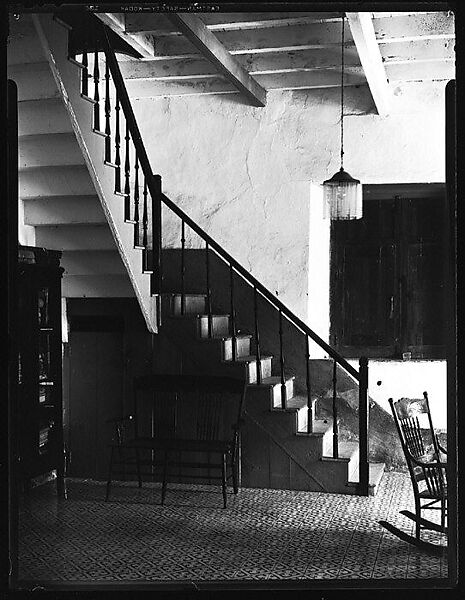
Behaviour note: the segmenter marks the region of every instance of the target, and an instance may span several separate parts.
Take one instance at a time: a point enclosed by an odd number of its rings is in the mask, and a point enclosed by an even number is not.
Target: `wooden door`
[[[331,261],[331,343],[346,357],[366,356],[371,357],[401,358],[405,353],[412,358],[443,358],[445,353],[444,337],[446,319],[445,276],[446,253],[445,246],[445,211],[444,186],[440,184],[366,186],[364,193],[364,214],[361,220],[333,222],[331,228],[332,244]]]
[[[108,457],[108,447],[112,432],[105,420],[122,414],[124,361],[123,360],[123,331],[71,331],[69,341],[70,346],[69,421],[69,441],[71,456],[69,475],[75,477],[88,477],[98,479],[105,479],[107,475]]]
[[[398,335],[398,325],[396,312],[397,292],[397,254],[395,244],[395,206],[393,201],[375,200],[364,204],[364,215],[362,220],[333,222],[331,229],[332,242],[331,265],[331,281],[332,285],[331,304],[331,342],[345,357],[357,357],[361,355],[360,349],[363,348],[369,357],[389,357],[395,353]]]
[[[402,351],[411,353],[412,357],[437,358],[445,356],[445,320],[446,316],[445,279],[445,250],[444,229],[445,203],[437,198],[417,198],[403,200],[400,208],[402,215],[401,221],[403,230],[399,243],[399,253],[403,256],[401,277],[402,293]]]

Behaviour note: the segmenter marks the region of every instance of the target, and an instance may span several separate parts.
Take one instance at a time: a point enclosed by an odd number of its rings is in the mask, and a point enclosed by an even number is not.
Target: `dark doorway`
[[[71,319],[69,342],[70,363],[69,386],[69,425],[68,440],[71,458],[69,470],[69,476],[99,479],[105,479],[107,474],[107,447],[110,441],[111,433],[106,420],[112,416],[122,414],[124,383],[123,333],[124,321],[118,318],[101,316],[95,317],[87,316]]]
[[[406,184],[402,185],[364,185],[363,219],[351,221],[334,221],[331,226],[331,342],[345,357],[357,357],[364,355],[369,357],[400,358],[407,353],[408,358],[445,358],[445,226],[445,184]]]

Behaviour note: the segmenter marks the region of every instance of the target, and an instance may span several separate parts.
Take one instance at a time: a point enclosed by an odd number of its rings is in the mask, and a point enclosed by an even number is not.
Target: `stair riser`
[[[65,270],[65,275],[95,275],[99,276],[110,275],[125,275],[127,278],[127,273],[117,249],[113,251],[64,251],[60,263]]]
[[[28,63],[21,65],[11,66],[8,70],[8,77],[14,80],[18,87],[18,101],[36,100],[50,98],[59,98],[59,92],[47,61],[42,63]]]
[[[122,275],[112,274],[104,275],[75,275],[63,276],[62,287],[62,296],[72,298],[72,297],[81,298],[107,298],[134,297],[134,292],[127,274]]]
[[[359,451],[357,451],[351,458],[351,459],[348,466],[348,473],[349,473],[348,477],[349,481],[358,481],[359,477]]]
[[[279,383],[273,386],[272,393],[272,399],[273,407],[281,408],[282,404],[281,389],[281,385]],[[290,379],[285,382],[286,392],[286,398],[289,399],[294,396],[294,379]]]
[[[298,431],[305,432],[306,432],[307,428],[308,418],[308,411],[306,407],[305,407],[298,409],[297,417],[298,425],[297,423]]]
[[[229,361],[222,363],[227,366],[232,377],[238,376],[243,378],[244,372],[248,383],[256,383],[257,379],[257,365],[255,361],[249,363]],[[271,358],[265,358],[261,359],[262,377],[269,377],[271,374]]]
[[[58,226],[36,227],[36,245],[54,250],[68,250],[72,251],[89,250],[115,250],[115,243],[108,226],[89,226],[78,225],[74,226]]]
[[[68,196],[77,195],[81,196],[86,195],[90,196],[95,194],[95,189],[92,184],[89,174],[85,166],[78,166],[74,167],[36,168],[21,171],[19,177],[19,185],[20,197],[24,199],[30,197],[34,198],[39,197]]]
[[[323,454],[324,456],[328,456],[332,455],[333,439],[333,434],[332,427],[328,429],[328,431],[324,434],[323,439]]]
[[[261,359],[260,363],[261,365],[261,377],[263,378],[270,377],[272,368],[271,363],[271,358],[269,359]],[[257,382],[257,361],[252,361],[254,362],[248,363],[247,373],[248,372],[249,383],[253,383]]]
[[[236,338],[236,356],[239,357],[247,356],[251,354],[251,349],[250,351],[251,343],[251,338]],[[230,339],[223,340],[223,360],[227,361],[232,360],[232,355],[233,341],[230,337]]]
[[[224,340],[220,338],[214,339],[200,338],[198,334],[198,323],[199,319],[192,317],[171,317],[162,319],[162,325],[167,336],[183,341],[179,348],[188,355],[192,356],[202,370],[211,374],[215,374],[241,378],[246,377],[250,383],[256,373],[249,368],[246,362],[240,361],[230,361],[222,360]],[[263,359],[262,366],[264,372],[268,372],[271,368],[271,359]]]
[[[107,222],[100,203],[97,196],[68,196],[62,197],[53,197],[31,198],[24,200],[24,218],[25,224],[33,226],[64,225],[99,224],[106,224]]]
[[[84,164],[84,160],[74,134],[66,134],[55,134],[31,136],[27,136],[20,139],[19,146],[19,166],[20,170],[25,168],[36,167],[60,166]]]
[[[206,300],[204,296],[199,296],[185,295],[185,299],[184,314],[201,314],[206,312]],[[181,308],[182,304],[181,299],[181,295],[177,295],[172,298],[172,311],[174,315],[181,315]]]
[[[64,133],[72,133],[72,127],[68,115],[61,99],[49,99],[51,100],[30,101],[20,102],[18,105],[18,133],[20,136],[25,135],[30,135]]]
[[[211,319],[212,319],[212,336],[228,336],[230,331],[229,322],[229,316],[217,315],[213,315]],[[208,318],[205,314],[205,316],[201,316],[198,320],[198,331],[199,337],[204,338],[208,338]]]

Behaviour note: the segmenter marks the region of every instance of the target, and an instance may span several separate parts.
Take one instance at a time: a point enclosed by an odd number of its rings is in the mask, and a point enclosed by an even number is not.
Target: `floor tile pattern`
[[[160,506],[160,488],[158,484],[146,484],[140,491],[135,483],[123,482],[114,485],[110,502],[104,503],[105,487],[103,483],[87,480],[68,481],[68,501],[58,501],[53,483],[40,486],[21,499],[19,533],[19,574],[21,580],[46,581],[138,581],[142,582],[293,579],[316,580],[442,578],[447,577],[447,558],[431,556],[393,536],[377,523],[383,519],[412,534],[414,523],[399,513],[401,509],[413,509],[413,496],[408,476],[402,473],[386,473],[375,498],[296,491],[260,489],[242,489],[237,496],[228,493],[228,508],[223,510],[220,490],[216,487],[174,484],[170,485],[164,507]],[[430,532],[429,540],[444,544],[443,536]]]

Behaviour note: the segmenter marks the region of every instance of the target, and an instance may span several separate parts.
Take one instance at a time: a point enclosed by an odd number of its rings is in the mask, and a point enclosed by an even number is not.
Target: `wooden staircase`
[[[234,340],[230,333],[230,315],[214,310],[212,316],[212,337],[208,336],[208,325],[207,296],[203,294],[184,294],[184,314],[181,314],[181,294],[163,294],[160,334],[179,347],[180,351],[191,359],[184,370],[202,371],[220,375],[246,377],[249,382],[242,445],[242,482],[244,486],[320,491],[349,494],[356,493],[358,479],[359,447],[357,442],[339,441],[338,458],[333,458],[333,422],[329,419],[313,418],[311,433],[307,432],[308,411],[306,395],[298,391],[295,376],[286,377],[286,409],[281,406],[281,377],[273,373],[274,356],[261,354],[262,380],[257,385],[257,356],[253,354],[254,338],[252,333],[239,330],[236,336],[236,359],[233,360],[232,347]],[[370,494],[375,494],[384,470],[384,463],[370,464]],[[274,450],[268,453],[270,445]]]
[[[246,378],[249,383],[246,411],[247,420],[242,439],[242,486],[344,493],[374,493],[385,465],[369,465],[369,483],[362,492],[359,485],[359,443],[337,440],[337,421],[318,419],[313,406],[319,396],[310,394],[308,366],[306,390],[305,374],[292,356],[293,348],[289,351],[285,371],[281,345],[281,356],[269,341],[270,352],[261,352],[255,313],[255,327],[219,299],[221,293],[212,300],[207,276],[207,293],[202,293],[182,281],[182,288],[163,280],[155,257],[157,232],[153,224],[147,246],[135,241],[140,226],[139,219],[127,218],[122,195],[114,194],[115,165],[104,161],[102,131],[92,132],[92,102],[80,93],[80,68],[66,59],[66,29],[48,17],[40,17],[41,44],[49,48],[55,79],[62,87],[64,103],[51,83],[41,55],[40,68],[23,65],[10,65],[10,77],[26,77],[28,93],[20,99],[21,197],[24,204],[24,223],[35,228],[35,245],[63,250],[64,295],[101,296],[134,295],[134,289],[149,329],[178,347],[180,352],[189,357],[193,370]],[[228,262],[231,273],[243,277],[251,289],[269,304],[268,311],[279,315],[280,323],[284,315],[295,330],[293,340],[303,333],[308,345],[308,336],[317,343],[323,342],[278,302],[240,266],[164,195],[153,192],[153,187],[149,190],[152,201],[162,203],[207,242],[217,252]],[[151,187],[154,177],[147,162],[142,162],[140,141],[131,159],[131,166],[141,161],[141,172]],[[132,201],[133,190],[142,199],[145,186],[132,173],[127,181],[132,193],[125,198]],[[264,319],[261,325],[262,348],[267,347],[269,323]],[[324,347],[342,368],[345,360],[323,343]],[[218,279],[216,285],[226,290],[226,285]]]

